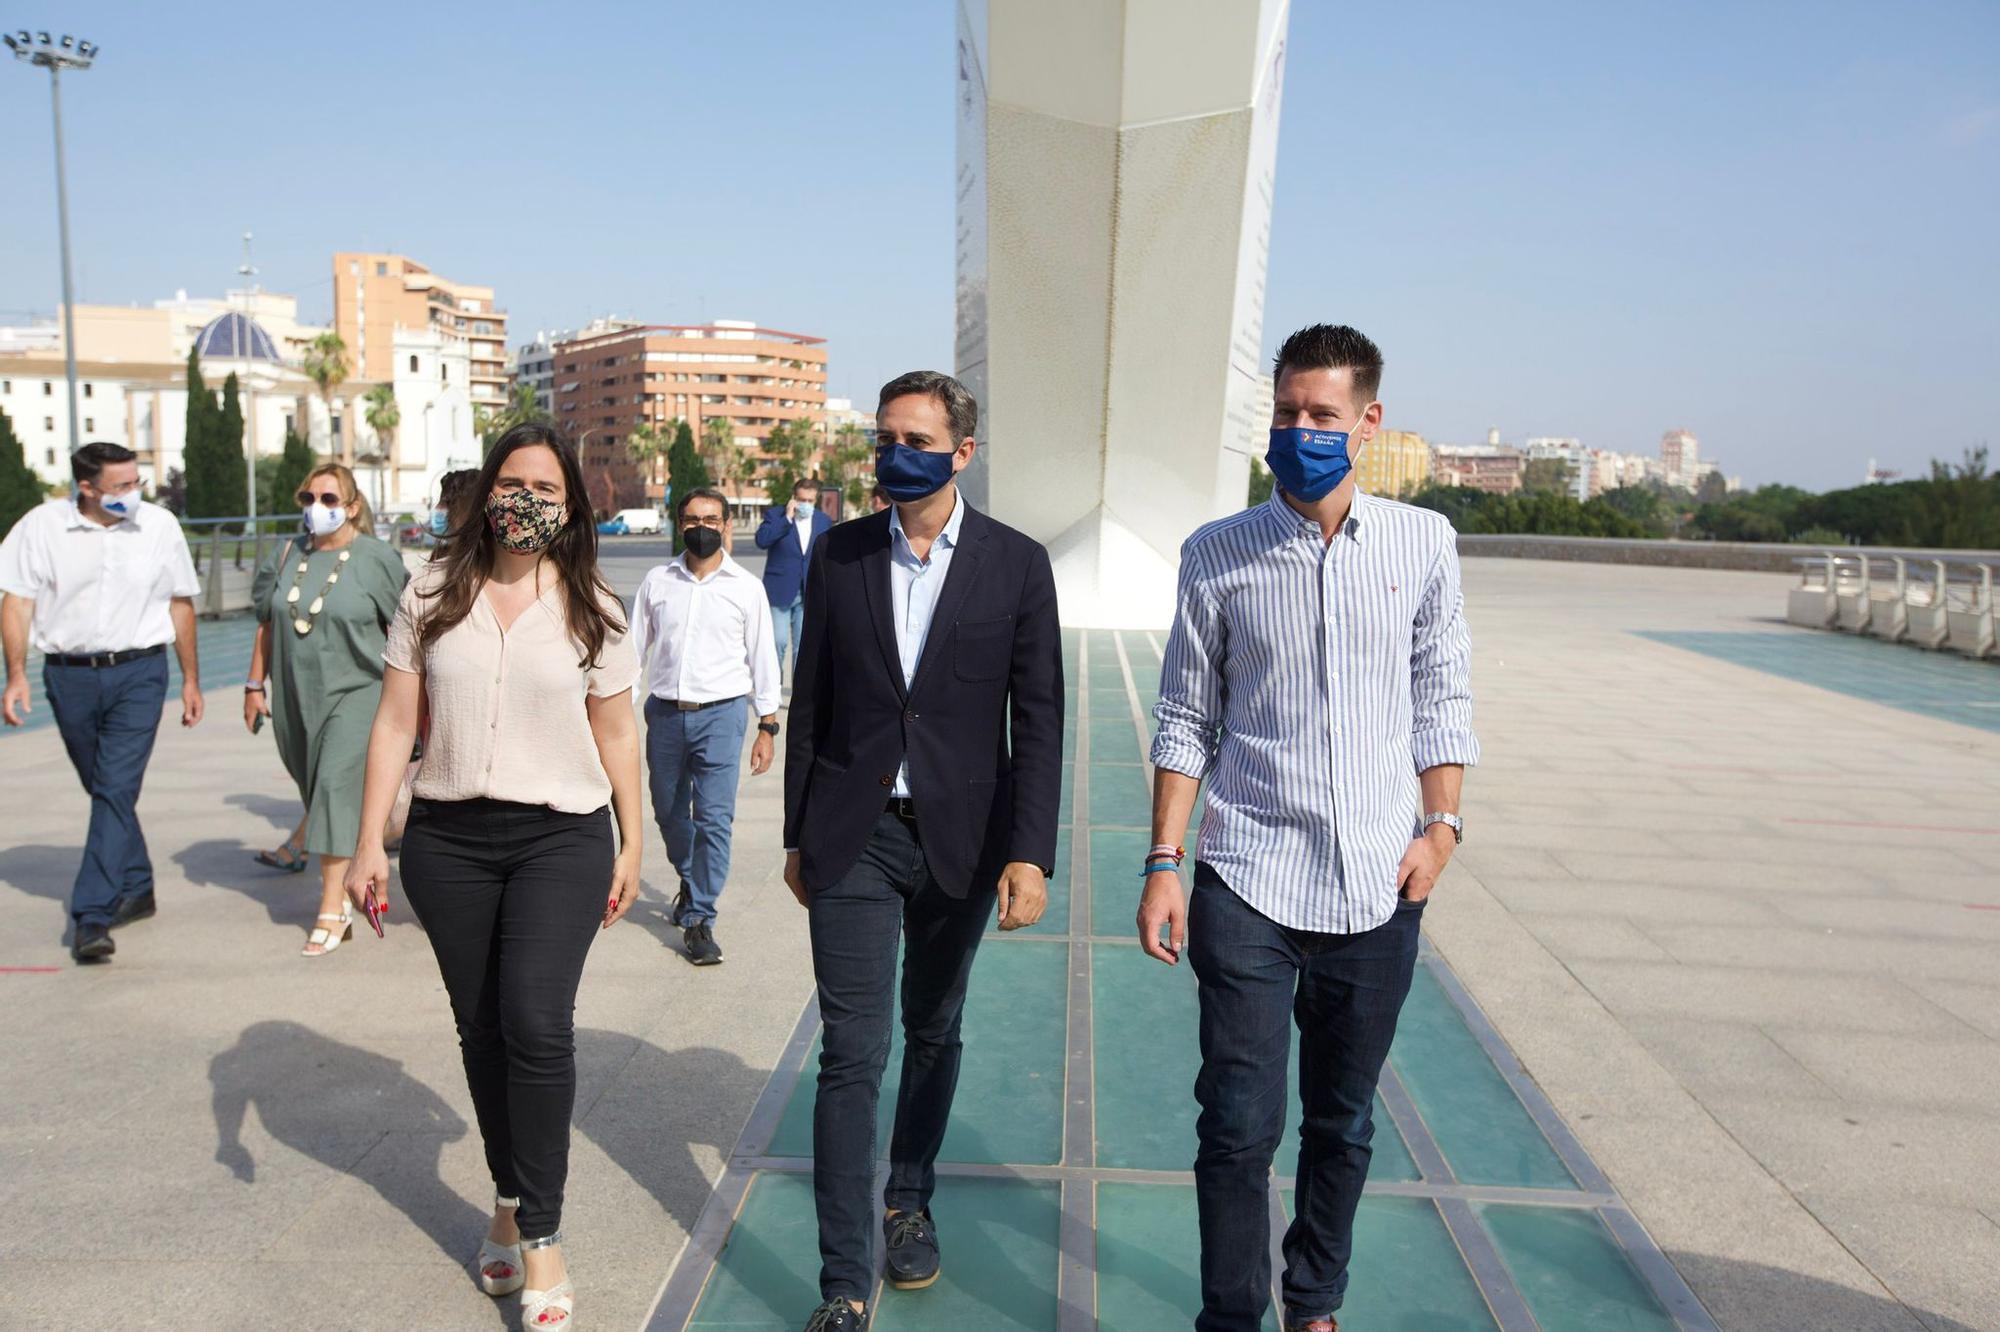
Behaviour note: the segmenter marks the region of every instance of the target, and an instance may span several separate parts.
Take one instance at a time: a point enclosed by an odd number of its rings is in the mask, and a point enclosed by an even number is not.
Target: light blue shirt
[[[955,494],[952,514],[931,547],[928,558],[919,560],[910,546],[896,507],[890,508],[891,554],[890,574],[892,610],[905,689],[912,684],[958,541],[965,511],[962,495]],[[897,797],[911,796],[907,759],[899,769],[892,794]]]
[[[1419,828],[1420,772],[1436,765],[1477,763],[1479,747],[1472,728],[1469,651],[1454,530],[1442,515],[1356,491],[1348,519],[1330,543],[1277,493],[1268,502],[1201,528],[1183,546],[1177,617],[1165,652],[1152,761],[1156,766],[1209,781],[1198,853],[1242,900],[1283,926],[1350,935],[1385,924],[1397,906],[1396,868]]]

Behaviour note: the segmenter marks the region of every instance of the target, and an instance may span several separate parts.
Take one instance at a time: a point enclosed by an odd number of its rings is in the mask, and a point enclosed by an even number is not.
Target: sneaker
[[[683,934],[683,944],[689,961],[695,966],[709,966],[719,964],[724,960],[722,951],[714,938],[712,924],[706,921],[697,921],[685,927]]]
[[[107,962],[115,952],[115,945],[107,925],[98,923],[76,925],[74,932],[71,950],[73,960],[80,964]]]
[[[670,913],[670,922],[677,928],[684,927],[684,917],[691,903],[691,896],[689,890],[684,881],[680,886],[674,899]]]
[[[917,1212],[899,1212],[888,1215],[884,1222],[887,1281],[893,1287],[900,1290],[925,1289],[937,1281],[941,1268],[939,1246],[935,1226],[929,1210]]]
[[[865,1309],[857,1312],[845,1297],[838,1297],[827,1300],[813,1312],[805,1326],[805,1332],[859,1332],[867,1325],[867,1315]]]
[[[116,903],[108,928],[115,929],[127,924],[153,917],[156,913],[156,900],[152,889],[143,893],[122,899]]]

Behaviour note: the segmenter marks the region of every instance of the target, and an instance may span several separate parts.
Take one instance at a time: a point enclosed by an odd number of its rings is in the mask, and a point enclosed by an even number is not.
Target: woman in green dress
[[[358,835],[367,746],[381,691],[386,635],[409,575],[397,551],[371,534],[372,516],[349,469],[331,463],[316,470],[296,496],[304,518],[304,534],[282,543],[256,572],[252,598],[259,620],[246,687],[245,721],[254,734],[260,717],[269,717],[280,754],[305,806],[303,849],[320,857],[322,890],[317,920],[302,953],[322,957],[351,937],[352,913],[342,886],[347,864]]]

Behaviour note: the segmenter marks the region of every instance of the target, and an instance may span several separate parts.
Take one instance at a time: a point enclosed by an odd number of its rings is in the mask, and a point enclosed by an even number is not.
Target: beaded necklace
[[[293,614],[293,627],[298,635],[305,636],[311,632],[318,614],[322,611],[327,593],[339,580],[341,572],[351,556],[351,546],[341,550],[324,585],[300,615],[297,609],[301,596],[301,583],[309,567],[310,550],[303,555],[297,567],[292,585],[286,598],[288,610]]]

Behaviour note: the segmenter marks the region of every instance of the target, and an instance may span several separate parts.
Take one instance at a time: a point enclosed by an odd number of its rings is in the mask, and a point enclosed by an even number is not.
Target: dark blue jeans
[[[44,664],[44,690],[70,759],[92,803],[85,848],[72,890],[71,913],[74,923],[108,925],[118,902],[150,892],[154,887],[153,870],[135,809],[160,722],[169,678],[167,658],[162,654],[101,668]]]
[[[928,873],[916,827],[886,812],[879,818],[859,863],[838,882],[811,894],[810,934],[824,1034],[814,1111],[814,1186],[822,1260],[821,1297],[867,1300],[875,1284],[874,1241],[881,1218],[872,1201],[880,1084],[891,1042],[898,935],[905,941],[900,994],[905,1048],[884,1203],[890,1210],[915,1211],[928,1207],[935,1185],[934,1165],[946,1130],[961,1061],[961,1018],[972,962],[994,905],[993,893],[973,893],[963,902],[944,893]]]
[[[748,704],[743,698],[698,711],[684,712],[657,697],[646,701],[648,764],[652,805],[672,864],[690,893],[690,905],[681,923],[712,922],[730,867],[732,831]]]
[[[1287,1319],[1303,1323],[1338,1310],[1347,1284],[1354,1220],[1370,1163],[1374,1091],[1413,975],[1423,905],[1403,902],[1383,926],[1350,936],[1285,928],[1247,905],[1207,864],[1198,864],[1190,908],[1187,951],[1199,984],[1202,1067],[1196,1083],[1198,1152],[1195,1168],[1200,1225],[1203,1304],[1196,1332],[1256,1332],[1270,1298],[1269,1169],[1285,1128],[1291,1023],[1300,1033],[1298,1067],[1302,1106],[1295,1218],[1284,1239],[1283,1300]]]

